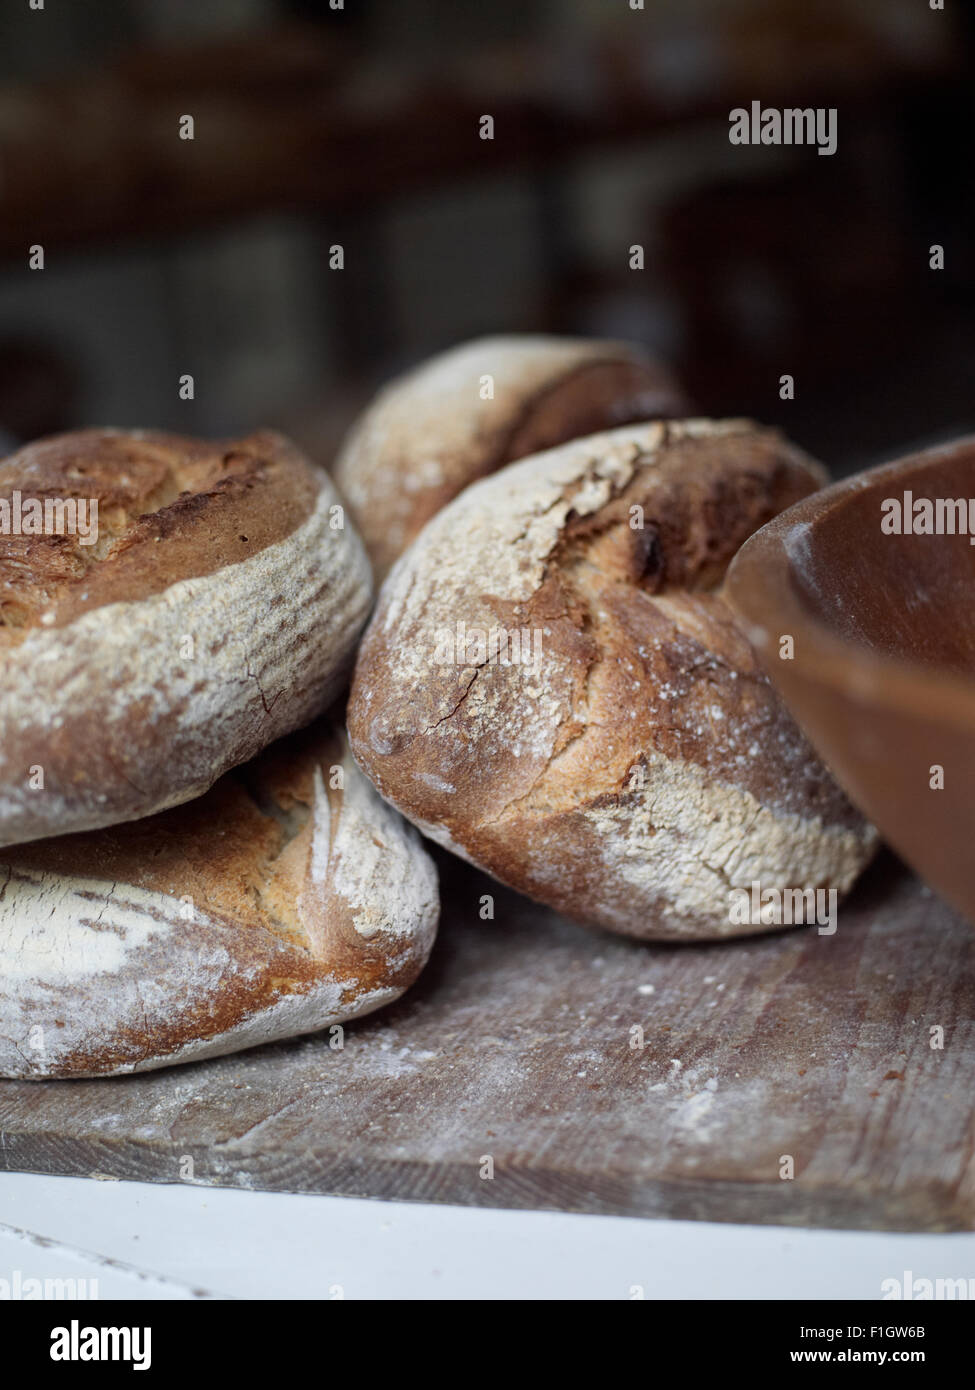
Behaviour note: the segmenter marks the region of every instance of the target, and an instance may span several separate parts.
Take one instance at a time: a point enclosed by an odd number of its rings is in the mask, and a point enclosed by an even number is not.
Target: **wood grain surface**
[[[445,856],[440,859],[447,909],[434,959],[419,983],[401,1002],[348,1028],[340,1051],[324,1035],[146,1075],[96,1081],[0,1084],[0,1169],[506,1207],[861,1229],[954,1230],[975,1227],[975,1131],[971,1090],[975,1068],[975,932],[885,854],[841,911],[834,937],[803,928],[716,946],[654,946],[587,931],[525,901]],[[479,918],[484,894],[494,896],[494,921]],[[793,1158],[795,1178],[780,1177],[785,1154]],[[930,1046],[937,1027],[944,1028],[944,1048]]]

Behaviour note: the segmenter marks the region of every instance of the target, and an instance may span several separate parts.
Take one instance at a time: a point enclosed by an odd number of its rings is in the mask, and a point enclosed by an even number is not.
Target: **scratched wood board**
[[[0,1082],[0,1166],[13,1170],[503,1207],[862,1229],[955,1230],[975,1227],[975,933],[887,854],[876,863],[841,912],[833,937],[807,927],[743,941],[683,947],[632,942],[572,925],[443,856],[444,923],[433,959],[420,983],[398,1004],[347,1027],[343,1051],[321,1036],[140,1076],[57,1083]],[[495,920],[478,917],[483,893],[495,896]],[[932,1047],[932,1028],[944,1029],[944,1048]]]

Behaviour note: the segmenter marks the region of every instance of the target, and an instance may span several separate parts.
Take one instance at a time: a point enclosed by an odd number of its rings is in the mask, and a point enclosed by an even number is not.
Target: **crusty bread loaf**
[[[302,1034],[366,1014],[400,995],[416,978],[432,947],[439,909],[435,870],[415,831],[378,797],[355,766],[343,738],[320,722],[225,776],[204,797],[136,823],[9,848],[0,855],[0,1075],[30,1079],[108,1075],[153,1069]]]
[[[740,544],[763,523],[822,482],[820,468],[774,433],[743,422],[688,422],[624,427],[527,458],[470,487],[437,515],[390,573],[360,650],[348,712],[352,752],[379,790],[430,836],[514,887],[576,918],[639,937],[680,938],[729,935],[762,928],[732,921],[731,888],[848,888],[871,853],[876,839],[821,766],[755,661],[719,591],[724,569]]]
[[[234,442],[204,443],[169,435],[90,430],[32,443],[0,463],[0,500],[94,498],[98,504],[96,543],[71,534],[0,534],[0,845],[95,827],[152,813],[203,793],[222,773],[325,709],[346,677],[372,595],[368,561],[328,479],[280,436],[262,432]]]
[[[568,440],[616,425],[686,414],[686,400],[670,373],[635,344],[526,335],[482,338],[443,353],[389,384],[354,426],[336,462],[335,477],[363,537],[379,581],[432,515],[467,486],[514,460]]]

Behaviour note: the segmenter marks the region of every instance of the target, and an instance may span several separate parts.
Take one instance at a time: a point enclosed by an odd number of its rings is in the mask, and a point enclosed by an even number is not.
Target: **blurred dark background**
[[[839,473],[975,427],[972,15],[955,3],[938,12],[921,0],[647,0],[645,11],[618,0],[346,0],[342,11],[323,0],[49,0],[42,11],[5,0],[0,14],[0,431],[8,443],[83,424],[139,425],[218,435],[268,423],[296,434],[326,465],[347,424],[382,377],[430,353],[481,332],[534,331],[621,336],[642,340],[674,365],[704,414],[746,414],[780,426]],[[728,142],[728,111],[757,99],[768,105],[838,107],[839,153],[826,159],[813,148],[735,147]],[[796,376],[796,400],[779,399],[781,374]],[[929,247],[945,246],[945,270],[929,269]],[[181,374],[195,377],[195,400],[178,398]],[[179,118],[194,116],[195,140],[178,138]],[[44,247],[44,270],[28,269],[29,247]],[[483,114],[495,118],[494,141],[477,137]],[[630,246],[645,247],[645,269],[630,269]],[[330,247],[344,247],[345,269],[330,269]]]

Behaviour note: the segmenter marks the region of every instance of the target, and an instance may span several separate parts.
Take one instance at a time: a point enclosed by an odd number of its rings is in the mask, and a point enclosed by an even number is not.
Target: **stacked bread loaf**
[[[0,537],[0,848],[0,1074],[25,1077],[88,1076],[142,1070],[343,1023],[398,996],[418,973],[431,948],[439,907],[433,867],[415,832],[381,801],[353,764],[340,732],[320,723],[294,741],[271,743],[317,720],[343,690],[372,595],[369,563],[329,479],[274,433],[214,445],[157,434],[86,431],[32,444],[0,464],[0,500],[23,519],[29,502],[74,506],[75,530]]]
[[[216,445],[153,433],[87,431],[35,443],[0,463],[0,516],[84,516],[89,526],[6,529],[0,552],[0,1075],[27,1077],[95,1076],[147,1069],[340,1025],[397,997],[419,973],[431,948],[439,909],[434,869],[415,828],[512,886],[589,924],[649,939],[729,935],[727,906],[728,889],[752,884],[847,890],[876,840],[821,767],[763,676],[720,593],[725,567],[748,535],[822,482],[821,469],[775,433],[743,422],[694,421],[667,371],[628,345],[533,338],[481,340],[446,354],[385,389],[354,429],[336,464],[339,491],[284,438],[267,432]],[[373,598],[368,554],[385,583],[357,656],[344,738],[340,706]]]

